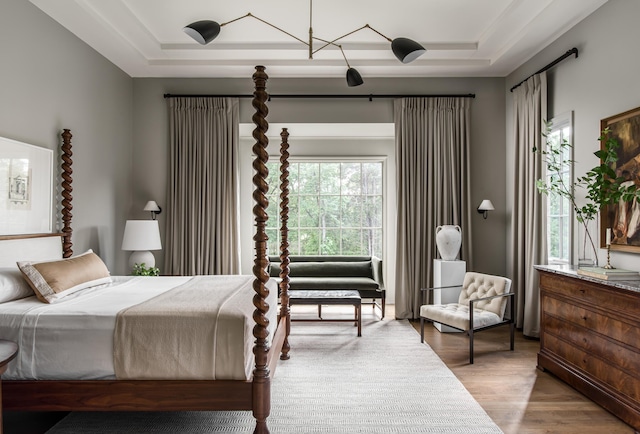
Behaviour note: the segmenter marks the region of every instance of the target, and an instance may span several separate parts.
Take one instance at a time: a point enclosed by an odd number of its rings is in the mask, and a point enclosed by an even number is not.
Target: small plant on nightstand
[[[146,263],[142,263],[140,264],[136,263],[133,268],[132,275],[139,276],[158,276],[159,274],[159,269],[156,267],[146,267]]]

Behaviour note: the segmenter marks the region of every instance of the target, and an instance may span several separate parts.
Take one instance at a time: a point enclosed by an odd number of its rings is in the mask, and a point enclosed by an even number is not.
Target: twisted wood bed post
[[[282,347],[280,359],[285,360],[289,359],[290,346],[288,340],[291,322],[290,317],[289,294],[289,251],[288,228],[289,200],[289,154],[288,150],[289,146],[288,141],[289,134],[287,128],[283,128],[281,134],[282,141],[280,151],[280,173],[280,189],[281,209],[280,213],[281,221],[280,270],[280,275],[281,281],[279,287],[280,287],[281,307],[280,318],[284,318],[284,323],[286,328],[285,339]]]
[[[253,315],[256,324],[253,330],[253,334],[256,339],[253,350],[255,357],[255,368],[253,372],[252,392],[252,400],[253,414],[256,420],[255,434],[269,434],[266,422],[270,412],[270,373],[267,364],[267,354],[269,350],[269,345],[267,339],[269,333],[267,329],[269,321],[265,315],[269,308],[266,301],[269,291],[264,285],[270,278],[266,270],[268,265],[266,228],[268,201],[266,195],[268,191],[268,186],[266,180],[268,172],[266,165],[268,161],[268,153],[266,149],[268,144],[268,139],[266,135],[268,124],[266,120],[268,109],[265,103],[269,97],[266,91],[266,82],[268,78],[264,66],[256,66],[253,78],[255,89],[252,104],[256,111],[252,118],[256,127],[253,132],[253,136],[256,141],[253,147],[254,159],[253,166],[255,173],[253,180],[255,187],[253,195],[255,203],[253,211],[255,217],[256,231],[254,237],[256,252],[253,269],[254,278],[253,287],[256,293],[253,298],[253,303],[256,308]]]
[[[63,198],[61,202],[62,206],[62,215],[63,227],[61,232],[64,234],[63,239],[63,257],[67,258],[71,257],[73,253],[72,246],[72,229],[71,225],[72,215],[72,179],[72,150],[71,141],[72,135],[69,129],[64,129],[61,135],[63,140],[61,148],[62,154],[61,156],[62,162],[61,166],[62,170],[61,176],[63,180],[61,184],[62,188],[61,196]]]

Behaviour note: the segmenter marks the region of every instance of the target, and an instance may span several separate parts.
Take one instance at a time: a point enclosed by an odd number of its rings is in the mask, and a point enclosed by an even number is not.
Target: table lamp
[[[161,243],[158,220],[127,220],[126,222],[122,245],[122,250],[128,251],[132,251],[128,263],[130,270],[133,270],[134,265],[144,263],[147,268],[155,267],[155,258],[151,250],[161,250]]]

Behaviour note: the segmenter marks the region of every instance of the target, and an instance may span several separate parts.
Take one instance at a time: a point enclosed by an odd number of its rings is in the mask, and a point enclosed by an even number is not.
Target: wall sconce
[[[135,264],[143,264],[150,268],[155,266],[155,258],[151,250],[158,250],[162,249],[158,221],[154,220],[150,221],[146,220],[127,220],[126,222],[122,245],[122,250],[127,251],[133,251],[129,258],[128,264],[131,271]]]
[[[477,209],[478,213],[479,213],[483,214],[483,218],[487,220],[488,212],[489,211],[495,210],[494,206],[490,200],[484,199],[478,207]]]
[[[151,212],[152,220],[156,220],[156,216],[162,212],[162,210],[155,201],[148,201],[143,210]]]

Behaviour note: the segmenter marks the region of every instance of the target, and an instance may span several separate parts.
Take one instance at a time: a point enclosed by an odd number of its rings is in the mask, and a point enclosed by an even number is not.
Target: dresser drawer
[[[546,339],[548,335],[566,342],[565,343],[595,358],[600,359],[603,363],[624,373],[638,381],[640,380],[640,354],[638,350],[623,344],[602,334],[596,333],[586,328],[576,324],[554,316],[545,317],[545,328],[544,330],[545,348],[548,347]],[[577,365],[579,360],[568,360]],[[605,382],[605,378],[596,373],[601,380]]]
[[[585,373],[587,377],[605,384],[615,389],[619,395],[623,395],[635,402],[640,402],[640,383],[637,378],[630,374],[619,369],[610,363],[588,353],[582,349],[567,342],[545,331],[544,335],[545,351],[557,355],[566,362],[572,365]]]
[[[604,310],[616,316],[625,316],[631,319],[634,323],[638,324],[640,320],[640,303],[638,303],[638,293],[633,292],[619,288],[604,285],[571,277],[544,273],[540,273],[540,288],[543,292],[547,292],[551,295],[566,297],[575,301],[575,304],[588,306],[592,306],[600,310]]]
[[[550,315],[559,318],[577,325],[586,329],[588,334],[592,331],[608,337],[612,340],[619,342],[632,348],[636,347],[640,341],[640,329],[637,324],[630,321],[617,319],[592,310],[583,308],[578,305],[550,296],[546,296],[542,298],[542,311],[544,315]],[[543,319],[546,326],[546,321]]]

